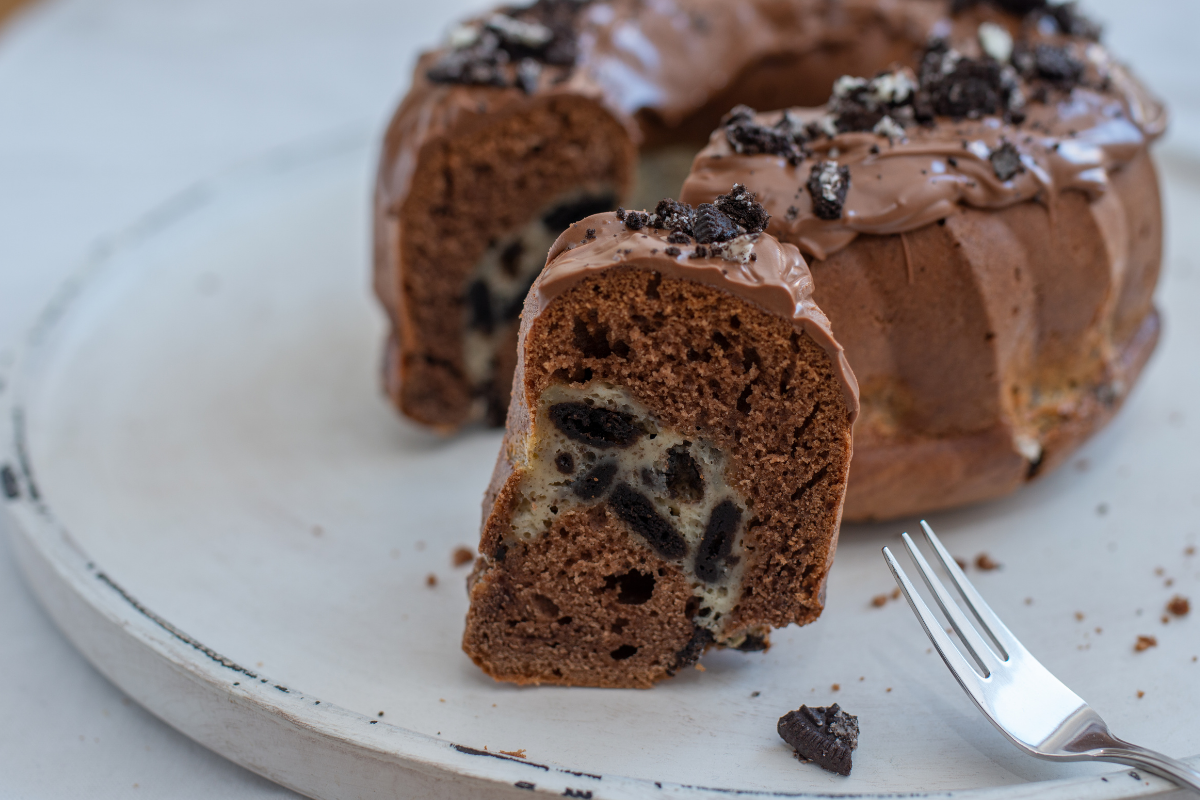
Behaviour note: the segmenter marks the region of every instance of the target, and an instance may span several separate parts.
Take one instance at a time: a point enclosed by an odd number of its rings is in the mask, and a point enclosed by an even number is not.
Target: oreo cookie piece
[[[1009,141],[1003,141],[1001,145],[991,152],[988,159],[996,176],[1002,181],[1007,181],[1016,175],[1025,171],[1019,152],[1015,146]]]
[[[777,730],[782,739],[795,749],[798,758],[814,762],[824,769],[845,776],[850,774],[852,767],[852,751],[857,748],[859,732],[857,717],[846,713],[836,703],[828,707],[810,708],[802,705],[798,710],[789,712],[780,718],[777,725]]]
[[[806,138],[801,129],[795,128],[786,112],[775,126],[769,127],[756,121],[754,117],[754,110],[744,105],[738,105],[722,121],[726,138],[733,150],[740,155],[752,155],[761,154],[781,156],[793,165],[799,164],[806,156],[805,143]]]
[[[674,243],[689,243],[695,214],[694,209],[688,204],[679,202],[670,198],[664,198],[657,204],[653,217],[653,228],[661,230],[669,230],[673,232],[667,239]],[[682,234],[683,241],[679,241],[676,233]]]
[[[593,407],[581,403],[559,403],[550,407],[549,416],[554,425],[568,438],[596,448],[627,447],[637,441],[642,432],[635,424],[632,415],[607,409]]]
[[[703,203],[698,206],[693,227],[694,235],[698,243],[707,244],[727,241],[736,237],[740,232],[734,220],[713,204]]]
[[[762,205],[757,202],[755,194],[747,190],[743,184],[735,184],[729,194],[719,195],[714,204],[718,210],[731,219],[747,233],[759,233],[766,229],[770,216]]]
[[[824,220],[836,220],[842,216],[844,205],[850,186],[850,172],[848,166],[840,166],[834,161],[822,161],[813,166],[806,187],[811,197],[814,216]]]

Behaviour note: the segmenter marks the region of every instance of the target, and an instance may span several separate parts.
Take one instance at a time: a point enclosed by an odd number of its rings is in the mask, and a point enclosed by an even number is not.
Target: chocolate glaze
[[[894,234],[914,230],[950,215],[958,204],[993,210],[1036,199],[1053,210],[1054,198],[1063,191],[1082,191],[1095,200],[1109,189],[1109,174],[1133,160],[1166,129],[1166,109],[1097,43],[1088,46],[1093,83],[1107,89],[1080,87],[1025,106],[1026,119],[1020,124],[1007,123],[996,117],[957,121],[941,118],[934,127],[910,126],[901,141],[867,132],[847,132],[810,141],[812,157],[794,165],[779,155],[736,155],[722,129],[714,132],[707,147],[697,156],[680,198],[692,204],[709,201],[735,181],[747,184],[772,216],[768,231],[798,245],[806,254],[822,259],[848,245],[859,234]],[[815,162],[827,158],[851,169],[851,186],[840,219],[818,219],[804,185]],[[1007,142],[1016,147],[1025,168],[1008,180],[999,179],[988,156]],[[759,123],[773,126],[784,112],[805,123],[821,119],[824,109],[793,109],[756,115]]]
[[[668,241],[669,231],[646,227],[633,232],[611,212],[591,216],[573,225],[551,246],[546,266],[527,297],[523,319],[532,320],[557,297],[590,276],[618,265],[655,271],[669,278],[690,280],[716,287],[791,320],[797,331],[805,333],[827,352],[842,387],[852,420],[857,416],[859,406],[858,385],[840,344],[835,339],[828,319],[812,299],[813,279],[803,258],[795,245],[782,243],[769,234],[753,234],[752,259],[744,263],[717,257],[692,257],[698,245],[673,245]],[[672,246],[679,254],[667,255],[666,250]],[[587,230],[594,230],[594,237],[586,237]]]
[[[542,71],[535,93],[539,97],[566,95],[590,98],[604,106],[625,126],[635,143],[645,140],[639,115],[648,111],[661,126],[678,126],[724,90],[747,67],[769,59],[814,53],[824,48],[852,45],[863,26],[881,27],[892,37],[918,48],[948,10],[947,0],[910,0],[882,3],[877,0],[788,0],[782,4],[776,0],[660,0],[652,4],[634,0],[589,3],[578,15],[578,57],[575,67],[547,65]],[[380,207],[392,210],[406,195],[423,146],[437,138],[481,124],[494,115],[518,110],[531,100],[520,87],[501,88],[435,83],[425,73],[449,50],[444,48],[423,54],[416,67],[411,88],[389,128],[382,154],[376,200]]]

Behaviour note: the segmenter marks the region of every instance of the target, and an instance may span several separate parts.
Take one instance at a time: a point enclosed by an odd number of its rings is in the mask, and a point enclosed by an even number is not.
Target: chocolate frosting
[[[524,310],[525,320],[532,320],[556,298],[586,278],[617,266],[655,271],[669,278],[691,280],[718,288],[790,320],[797,331],[807,334],[828,353],[834,372],[842,386],[852,421],[857,415],[859,407],[858,384],[839,343],[835,339],[828,319],[814,301],[812,275],[798,249],[767,234],[750,234],[751,258],[743,262],[717,257],[691,257],[698,245],[679,245],[668,242],[669,231],[650,228],[630,230],[611,212],[593,215],[571,226],[557,239],[548,254],[547,265],[529,293]],[[585,236],[590,229],[594,236]]]
[[[445,48],[424,54],[416,66],[412,86],[389,128],[380,163],[376,204],[390,210],[405,199],[422,147],[435,140],[495,120],[493,115],[516,111],[541,98],[566,95],[593,99],[611,112],[638,144],[644,140],[639,114],[649,112],[666,127],[678,125],[727,88],[747,67],[766,61],[813,53],[824,47],[851,47],[868,24],[883,28],[892,37],[919,47],[948,10],[947,0],[840,0],[834,4],[825,0],[671,0],[595,0],[578,12],[577,62],[574,66],[547,65],[541,70],[533,97],[517,87],[502,88],[432,82],[426,74],[449,50]]]
[[[806,254],[822,259],[846,246],[860,234],[894,234],[914,230],[951,215],[958,204],[995,210],[1034,199],[1045,204],[1053,215],[1055,197],[1063,191],[1080,191],[1095,199],[1109,190],[1109,174],[1133,160],[1166,129],[1166,109],[1097,43],[1087,47],[1094,87],[1078,86],[1068,92],[1050,91],[1049,102],[1029,102],[1024,108],[1025,120],[1017,125],[993,117],[958,121],[942,118],[932,127],[910,125],[900,140],[869,132],[846,132],[808,142],[812,157],[794,164],[779,155],[736,155],[722,130],[715,131],[708,146],[697,156],[680,198],[692,205],[710,200],[735,181],[746,184],[772,215],[769,232],[798,245]],[[829,159],[850,170],[850,186],[840,218],[828,220],[817,217],[805,185],[815,162]],[[1022,170],[1004,181],[988,157],[1006,143],[1017,149]],[[802,124],[822,118],[825,109],[793,109],[756,115],[757,122],[773,126],[785,112]]]

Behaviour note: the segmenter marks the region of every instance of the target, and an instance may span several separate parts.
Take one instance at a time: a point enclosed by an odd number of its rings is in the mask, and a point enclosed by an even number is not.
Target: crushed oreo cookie
[[[482,21],[460,27],[450,34],[451,49],[426,71],[426,76],[432,82],[502,87],[517,86],[527,93],[536,92],[544,66],[572,67],[577,59],[576,15],[588,0],[538,0],[530,6],[493,14]]]
[[[1028,80],[1041,79],[1060,89],[1069,90],[1081,82],[1085,69],[1084,63],[1073,55],[1069,45],[1056,45],[1042,42],[1032,46],[1023,43],[1014,50],[1013,63]]]
[[[625,213],[624,223],[627,228],[631,230],[639,230],[646,226],[650,221],[650,216],[643,212],[633,211],[629,211]]]
[[[857,748],[859,732],[857,717],[846,713],[836,703],[828,707],[810,708],[802,705],[798,710],[789,712],[779,719],[777,729],[780,736],[795,749],[798,758],[814,762],[824,769],[845,776],[850,774],[852,767],[852,751]]]
[[[749,191],[743,184],[734,184],[729,194],[719,195],[714,204],[717,209],[741,228],[741,232],[748,233],[759,233],[765,230],[770,219],[769,215],[761,204],[757,202],[756,195]]]
[[[687,542],[670,521],[661,515],[651,500],[626,483],[619,483],[613,490],[609,499],[609,506],[616,515],[639,535],[661,556],[668,559],[678,559],[687,555]]]
[[[848,166],[840,166],[834,161],[821,161],[813,166],[806,187],[812,199],[813,214],[822,220],[836,220],[842,216],[845,200],[850,187],[850,172]]]
[[[686,244],[690,242],[695,213],[694,209],[688,204],[679,202],[670,198],[664,198],[657,204],[652,219],[653,228],[671,230],[672,234],[668,238],[669,242],[677,244]]]
[[[715,583],[723,576],[724,568],[731,554],[735,537],[741,525],[742,511],[735,503],[727,499],[718,504],[711,512],[702,541],[698,549],[694,565],[695,574],[702,580],[709,583]]]
[[[642,431],[635,423],[633,416],[627,413],[589,406],[580,402],[569,402],[552,405],[549,410],[550,420],[568,438],[596,448],[628,447],[640,438]]]
[[[905,69],[880,73],[871,80],[844,75],[835,82],[826,117],[814,124],[811,129],[815,135],[819,132],[830,136],[845,132],[873,132],[893,139],[903,138],[905,126],[911,124],[914,118],[912,100],[918,86],[911,72]]]
[[[705,203],[698,206],[693,227],[694,235],[697,241],[702,244],[708,244],[729,241],[740,234],[737,223],[712,203]]]
[[[1047,6],[1045,12],[1055,23],[1061,33],[1099,43],[1103,32],[1102,26],[1079,11],[1077,2],[1072,1],[1056,5]]]
[[[805,146],[807,138],[803,128],[787,111],[783,112],[778,122],[773,126],[769,127],[756,121],[754,110],[744,105],[738,105],[721,120],[726,138],[732,149],[739,155],[750,155],[765,154],[783,157],[793,166],[799,164],[809,154]]]
[[[966,57],[952,48],[943,40],[937,40],[930,45],[922,59],[919,72],[919,90],[914,100],[913,108],[917,121],[930,124],[935,116],[946,116],[956,119],[976,119],[990,115],[1001,115],[1010,121],[1019,122],[1024,118],[1020,110],[1025,103],[1015,71],[991,57],[976,59]]]
[[[1011,142],[1005,140],[995,149],[991,152],[988,159],[996,176],[1002,181],[1007,181],[1016,175],[1025,171],[1019,151]]]
[[[1023,15],[1046,7],[1048,0],[951,0],[951,14],[957,14],[982,3],[988,4],[1005,11],[1019,15]]]
[[[708,629],[694,624],[693,635],[681,650],[676,653],[673,663],[667,669],[668,675],[673,676],[679,670],[697,663],[702,654],[714,641],[713,635]]]

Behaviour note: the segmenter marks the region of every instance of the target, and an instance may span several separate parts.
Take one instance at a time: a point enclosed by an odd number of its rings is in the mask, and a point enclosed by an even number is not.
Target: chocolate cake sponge
[[[769,628],[811,622],[822,612],[827,571],[834,554],[851,451],[851,426],[857,410],[857,386],[823,315],[811,301],[811,278],[797,249],[761,232],[766,213],[741,186],[698,210],[666,200],[654,211],[598,214],[573,225],[559,238],[525,305],[506,435],[487,497],[478,562],[472,576],[464,650],[490,675],[506,682],[644,688],[695,662],[710,644],[746,650],[765,649]]]

